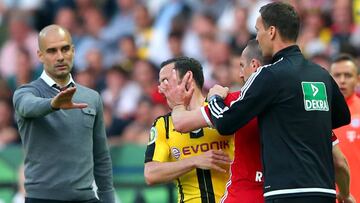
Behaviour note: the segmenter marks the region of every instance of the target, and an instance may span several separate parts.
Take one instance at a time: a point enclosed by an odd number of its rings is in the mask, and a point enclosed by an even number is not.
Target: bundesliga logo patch
[[[158,134],[156,129],[157,128],[153,127],[150,129],[150,133],[148,145],[149,145],[155,142],[157,138],[157,134]]]
[[[322,82],[302,82],[301,84],[304,97],[304,106],[306,111],[329,111],[329,107],[327,99],[326,87],[324,83]]]
[[[171,153],[173,157],[177,160],[179,160],[181,153],[179,149],[175,147],[171,147]]]

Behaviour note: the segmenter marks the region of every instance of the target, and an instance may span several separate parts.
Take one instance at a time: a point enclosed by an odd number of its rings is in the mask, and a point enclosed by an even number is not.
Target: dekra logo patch
[[[329,111],[329,107],[327,98],[326,87],[324,83],[322,82],[301,82],[303,94],[304,96],[304,106],[306,111]]]

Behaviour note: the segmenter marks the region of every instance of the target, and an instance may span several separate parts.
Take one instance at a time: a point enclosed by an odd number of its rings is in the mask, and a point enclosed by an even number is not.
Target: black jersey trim
[[[169,139],[169,118],[170,114],[166,115],[162,118],[164,118],[164,122],[166,135],[166,139]]]
[[[144,161],[145,163],[153,161],[154,154],[155,148],[155,142],[147,146],[145,154],[145,161]]]
[[[190,138],[199,138],[205,135],[204,134],[203,128],[199,129],[198,131],[194,132],[195,131],[190,132]]]
[[[184,203],[184,194],[182,185],[180,179],[177,179],[178,185],[178,189],[180,196],[180,200],[179,201],[180,203]]]
[[[158,120],[162,118],[164,119],[164,123],[166,136],[167,140],[169,137],[169,118],[171,115],[171,113],[167,113],[167,114],[157,117],[153,123],[152,126],[155,127],[157,122],[158,122]]]
[[[204,203],[215,203],[215,197],[212,183],[210,170],[206,170],[200,169],[197,168],[196,170],[198,181],[201,197],[201,202]]]

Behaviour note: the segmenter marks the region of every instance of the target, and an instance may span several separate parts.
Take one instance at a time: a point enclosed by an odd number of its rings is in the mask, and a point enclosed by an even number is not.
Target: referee
[[[263,55],[272,57],[272,63],[258,69],[248,80],[242,89],[240,97],[230,107],[226,107],[220,93],[215,89],[210,90],[208,97],[212,120],[220,134],[232,134],[256,116],[258,116],[261,139],[265,181],[264,186],[264,196],[267,203],[298,203],[303,202],[334,203],[336,195],[332,151],[332,145],[330,137],[332,129],[350,123],[350,114],[344,98],[335,82],[325,69],[305,59],[296,43],[299,30],[299,17],[292,6],[284,3],[276,2],[263,6],[260,10],[260,15],[256,21],[257,39],[261,48]]]

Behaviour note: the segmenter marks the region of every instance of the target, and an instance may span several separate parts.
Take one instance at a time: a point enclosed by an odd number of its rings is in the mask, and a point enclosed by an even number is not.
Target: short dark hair
[[[333,63],[344,61],[351,61],[355,63],[355,59],[349,54],[343,53],[341,53],[333,59],[332,62]]]
[[[290,40],[296,42],[299,33],[300,23],[300,19],[297,13],[294,8],[290,4],[279,2],[274,2],[265,5],[261,7],[259,11],[265,27],[266,29],[271,26],[275,26],[279,31],[281,37],[285,40]]]
[[[167,60],[161,63],[161,68],[162,68],[167,65],[170,64],[174,63],[174,69],[178,71],[181,79],[183,78],[187,71],[191,71],[193,75],[193,77],[198,88],[202,89],[204,84],[203,68],[202,67],[200,63],[200,62],[193,58],[187,57],[178,57]]]
[[[264,57],[262,55],[261,49],[260,49],[258,41],[254,39],[250,40],[249,40],[246,47],[248,51],[246,53],[245,57],[248,62],[253,59],[256,59],[260,61],[261,65],[264,65]]]
[[[360,73],[359,67],[355,59],[352,55],[344,53],[341,53],[332,60],[332,64],[335,63],[346,61],[350,61],[351,62],[355,65],[355,69],[357,73],[358,76]],[[331,71],[331,66],[330,69]]]

